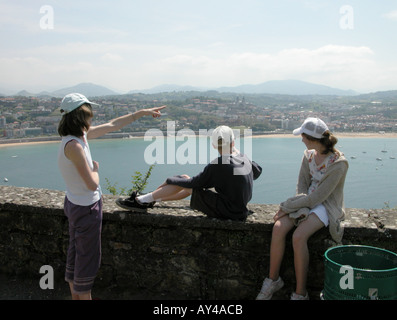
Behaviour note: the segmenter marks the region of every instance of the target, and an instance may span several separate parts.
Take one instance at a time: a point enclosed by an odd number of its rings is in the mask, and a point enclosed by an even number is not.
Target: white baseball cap
[[[320,139],[322,138],[325,131],[329,130],[327,126],[321,119],[309,117],[304,122],[301,127],[294,130],[293,129],[293,134],[295,135],[299,135],[303,133],[315,138]]]
[[[222,125],[223,126],[219,126],[215,129],[214,130],[212,134],[212,143],[215,148],[220,147],[228,146],[235,139],[233,131],[230,127]],[[221,144],[218,143],[219,139],[223,139]]]
[[[65,114],[74,110],[86,103],[92,105],[99,105],[96,103],[94,103],[88,100],[84,95],[77,93],[73,93],[66,95],[63,99],[60,107],[61,113],[65,113]]]

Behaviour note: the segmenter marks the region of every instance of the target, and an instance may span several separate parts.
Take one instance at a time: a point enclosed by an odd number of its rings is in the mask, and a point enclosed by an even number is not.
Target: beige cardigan
[[[289,213],[291,218],[299,218],[302,214],[307,216],[310,210],[319,204],[323,204],[327,210],[329,221],[329,230],[332,238],[340,245],[343,235],[343,227],[340,222],[344,220],[345,215],[343,190],[346,176],[348,169],[348,161],[341,152],[337,151],[339,155],[338,159],[328,167],[316,190],[309,195],[307,195],[308,190],[311,183],[311,178],[308,159],[308,150],[305,150],[302,162],[297,185],[297,195],[281,203],[280,207],[284,212]]]

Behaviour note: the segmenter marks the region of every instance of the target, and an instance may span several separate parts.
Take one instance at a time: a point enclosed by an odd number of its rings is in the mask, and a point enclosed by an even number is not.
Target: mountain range
[[[116,95],[120,94],[103,86],[90,83],[81,83],[71,87],[62,88],[51,92],[47,91],[43,91],[39,93],[32,93],[25,90],[19,91],[14,95],[23,96],[48,96],[57,97],[61,98],[67,94],[75,92],[81,93],[88,97],[97,96],[101,96]]]
[[[357,95],[358,93],[352,90],[344,90],[298,80],[272,80],[274,81],[269,81],[259,84],[248,84],[231,87],[207,88],[188,86],[183,86],[168,84],[157,86],[153,88],[144,90],[133,90],[128,93],[145,93],[150,94],[163,92],[182,91],[207,91],[212,90],[224,93],[227,92],[243,94],[276,94],[299,95],[340,95],[342,96]]]
[[[358,95],[358,93],[352,90],[344,90],[298,80],[275,80],[257,84],[247,84],[238,86],[230,87],[208,88],[188,86],[183,86],[170,84],[166,84],[143,90],[130,90],[127,94],[141,93],[148,94],[152,94],[166,92],[197,91],[201,92],[213,90],[213,91],[243,94],[273,94],[296,95],[325,95],[348,96]],[[94,97],[114,95],[121,95],[119,93],[100,85],[89,83],[80,83],[80,84],[50,92],[45,91],[38,93],[31,93],[24,90],[18,92],[14,95],[27,96],[43,96],[62,97],[67,94],[73,92],[78,92],[90,97]]]

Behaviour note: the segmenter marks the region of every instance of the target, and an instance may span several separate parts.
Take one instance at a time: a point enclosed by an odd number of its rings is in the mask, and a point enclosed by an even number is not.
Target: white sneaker
[[[275,292],[282,288],[284,285],[284,283],[280,276],[276,281],[274,281],[270,278],[266,278],[263,282],[262,288],[261,288],[260,292],[256,298],[256,300],[270,300]]]
[[[290,300],[309,300],[308,291],[305,296],[297,294],[294,292],[293,292],[290,298]]]

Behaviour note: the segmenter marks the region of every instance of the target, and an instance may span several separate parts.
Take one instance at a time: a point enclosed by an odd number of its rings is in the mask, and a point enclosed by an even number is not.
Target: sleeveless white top
[[[88,206],[100,200],[102,193],[100,186],[94,191],[89,190],[81,176],[79,174],[74,164],[65,156],[64,149],[67,143],[75,139],[83,148],[89,168],[93,169],[93,163],[88,143],[86,138],[86,134],[84,134],[84,140],[70,135],[62,137],[61,145],[60,145],[58,153],[58,165],[66,185],[66,195],[69,201],[77,205]]]

